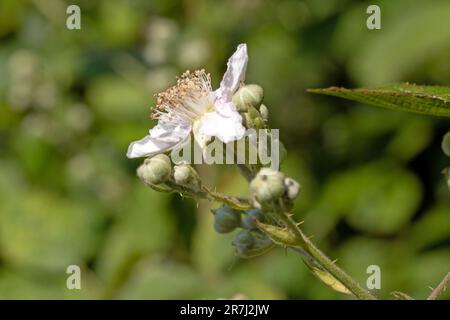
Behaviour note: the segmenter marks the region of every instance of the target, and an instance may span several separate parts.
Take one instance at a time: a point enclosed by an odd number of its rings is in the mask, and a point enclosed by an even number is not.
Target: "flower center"
[[[203,70],[187,71],[178,79],[176,84],[165,91],[161,93],[157,94],[157,103],[151,112],[151,118],[164,122],[193,122],[201,117],[205,113],[214,110],[214,99],[212,91],[210,76]]]

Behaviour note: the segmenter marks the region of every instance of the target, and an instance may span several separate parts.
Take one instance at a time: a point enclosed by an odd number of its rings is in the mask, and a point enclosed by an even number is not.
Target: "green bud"
[[[226,205],[222,205],[221,207],[212,210],[214,217],[214,226],[215,230],[219,233],[227,233],[231,232],[239,226],[241,222],[240,212],[234,209],[233,209]]]
[[[442,146],[442,149],[445,154],[450,157],[450,131],[444,135],[441,146]]]
[[[253,120],[254,124],[254,127],[258,129],[264,128],[265,126],[264,120],[260,117],[258,117]]]
[[[267,168],[262,168],[259,172],[254,179],[250,182],[250,195],[251,199],[255,201],[259,204],[263,206],[271,203],[275,201],[285,194],[284,175],[282,172],[277,171]]]
[[[284,179],[284,184],[286,189],[286,193],[287,197],[291,200],[293,200],[298,196],[300,189],[300,184],[291,178],[288,177]]]
[[[189,181],[190,177],[190,173],[191,173],[188,165],[177,165],[175,166],[174,167],[174,179],[177,184],[183,185],[187,183]]]
[[[246,128],[254,128],[255,126],[255,125],[252,118],[248,112],[247,112],[243,114],[243,117],[244,123],[243,123]]]
[[[266,126],[265,122],[261,116],[258,110],[253,106],[248,106],[247,110],[248,111],[244,113],[244,117],[246,121],[247,127],[248,128],[265,128]]]
[[[267,107],[263,104],[261,104],[259,108],[259,112],[263,120],[266,122],[268,121],[269,113],[269,111]]]
[[[175,165],[173,174],[174,180],[177,184],[183,186],[198,190],[200,188],[201,182],[200,177],[192,166],[185,164],[181,164],[179,165]]]
[[[172,169],[170,160],[168,156],[164,154],[159,154],[153,157],[145,159],[143,164],[139,167],[137,171],[137,176],[145,182],[153,185],[157,185],[162,183],[168,180]]]
[[[245,229],[251,230],[255,230],[257,228],[256,221],[258,220],[262,220],[263,217],[261,211],[257,209],[252,209],[245,212],[247,213],[243,215],[241,223],[241,227]]]
[[[232,101],[236,107],[239,112],[243,112],[247,111],[249,106],[258,107],[261,103],[263,99],[263,89],[261,86],[254,84],[250,84],[242,87],[233,95]]]
[[[253,120],[261,117],[260,116],[260,115],[257,109],[253,106],[249,106],[247,110],[248,113]]]

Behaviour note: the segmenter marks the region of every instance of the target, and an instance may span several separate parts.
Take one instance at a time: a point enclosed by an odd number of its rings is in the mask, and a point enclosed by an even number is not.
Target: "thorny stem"
[[[279,214],[277,215],[284,223],[288,229],[292,232],[299,242],[303,244],[304,250],[321,266],[338,280],[351,292],[358,298],[362,300],[376,300],[376,297],[362,287],[352,278],[332,261],[307,238],[292,218],[288,214],[284,207],[283,201],[281,199],[278,208]],[[244,165],[240,165],[239,167],[244,177],[249,181],[257,174]]]
[[[214,200],[220,202],[224,203],[233,208],[239,210],[243,211],[251,209],[252,207],[249,203],[247,199],[243,199],[226,195],[223,194],[215,191],[209,190],[208,189],[204,187],[203,189],[205,189],[208,194],[209,198]]]
[[[444,291],[445,291],[447,285],[450,281],[450,270],[436,288],[433,289],[431,293],[428,297],[427,300],[436,300],[440,294]]]
[[[368,300],[375,300],[376,298],[361,286],[346,273],[341,269],[323,253],[308,239],[290,216],[285,209],[281,199],[278,208],[278,216],[296,238],[306,252],[321,266],[338,280],[359,299]],[[167,181],[165,187],[156,186],[143,181],[150,187],[161,192],[176,192],[183,196],[198,199],[204,199],[218,201],[226,204],[233,208],[244,211],[252,208],[248,200],[230,196],[211,190],[205,187],[192,188],[188,187],[183,187],[171,181]],[[240,166],[242,174],[250,181],[255,173],[246,166]],[[438,289],[441,292],[449,280],[450,276],[447,275],[445,283],[439,285],[433,292]]]
[[[299,242],[303,244],[304,250],[308,253],[326,270],[338,280],[358,298],[362,300],[376,300],[376,297],[363,288],[344,271],[340,268],[313,244],[303,233],[291,217],[284,212],[282,212],[279,216],[288,229],[292,232]]]
[[[168,181],[165,183],[166,187],[162,186],[156,186],[144,181],[144,183],[153,189],[160,192],[174,192],[178,193],[182,196],[197,199],[204,199],[217,201],[226,204],[231,207],[235,209],[244,211],[252,208],[247,199],[244,199],[227,195],[216,191],[211,190],[205,187],[193,188],[180,186],[175,183]]]

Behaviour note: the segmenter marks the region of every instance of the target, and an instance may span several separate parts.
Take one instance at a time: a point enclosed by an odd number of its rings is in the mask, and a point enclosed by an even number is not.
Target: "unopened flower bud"
[[[293,179],[288,177],[284,179],[284,183],[287,197],[291,200],[293,200],[298,196],[300,189],[300,184]]]
[[[258,110],[253,106],[248,105],[247,112],[243,113],[245,121],[245,124],[247,128],[263,128],[265,127],[265,123],[260,114]]]
[[[246,112],[249,106],[258,107],[261,103],[263,99],[263,89],[261,86],[254,84],[250,84],[242,87],[233,95],[232,101],[236,107],[239,112]]]
[[[255,119],[260,117],[260,115],[257,109],[253,106],[249,106],[247,110],[248,113],[252,119]]]
[[[250,195],[252,199],[258,201],[256,202],[263,206],[277,200],[279,198],[285,193],[284,176],[282,172],[277,171],[267,168],[263,168],[250,183]]]
[[[445,154],[450,157],[450,131],[444,135],[441,146],[442,146],[442,149]]]
[[[171,162],[168,156],[164,154],[159,154],[153,157],[145,159],[143,164],[138,168],[137,173],[140,178],[145,182],[153,185],[157,185],[167,181],[171,173],[172,168],[171,167]]]
[[[243,114],[243,123],[246,128],[254,128],[255,126],[254,122],[252,118],[248,112],[244,113]]]
[[[220,207],[212,210],[214,217],[214,226],[215,230],[219,233],[227,233],[231,232],[240,225],[241,219],[240,212],[231,208],[225,204]]]
[[[259,129],[261,129],[265,127],[265,123],[263,119],[260,117],[258,117],[253,119],[254,124],[254,128]]]
[[[201,182],[199,175],[197,173],[193,167],[187,164],[179,164],[181,165],[176,165],[174,166],[174,170],[173,177],[175,182],[179,185],[192,188],[193,189],[199,189]]]
[[[174,178],[175,182],[182,185],[187,183],[190,177],[190,171],[188,166],[186,165],[178,165],[174,166]]]
[[[256,220],[261,220],[262,218],[262,214],[260,210],[256,209],[251,209],[253,210],[249,210],[243,215],[241,223],[241,227],[245,229],[252,230],[256,229]]]
[[[267,107],[263,104],[261,104],[259,108],[259,112],[263,120],[266,122],[268,121],[269,113],[269,111]]]

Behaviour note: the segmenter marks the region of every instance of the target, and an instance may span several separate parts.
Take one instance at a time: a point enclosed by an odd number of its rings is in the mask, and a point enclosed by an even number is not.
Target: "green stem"
[[[196,199],[203,199],[212,200],[223,203],[235,209],[243,211],[248,210],[252,208],[247,199],[244,199],[227,195],[216,191],[213,191],[205,187],[193,188],[180,186],[173,182],[169,180],[165,184],[161,186],[157,186],[144,182],[147,185],[153,189],[160,192],[167,192],[178,193],[183,196]]]
[[[427,299],[428,300],[436,300],[443,291],[445,291],[447,285],[450,281],[450,272],[448,272],[444,278],[435,289],[432,290],[432,292]]]
[[[281,219],[286,226],[292,233],[302,245],[304,250],[309,254],[326,270],[338,280],[358,298],[362,300],[376,300],[376,297],[363,288],[344,271],[341,269],[322,252],[305,236],[301,230],[291,218],[283,212],[279,215]]]
[[[232,208],[243,211],[251,209],[252,207],[249,203],[247,199],[244,199],[230,196],[214,191],[209,190],[205,188],[202,189],[205,189],[208,194],[209,198],[222,203],[226,204]]]

